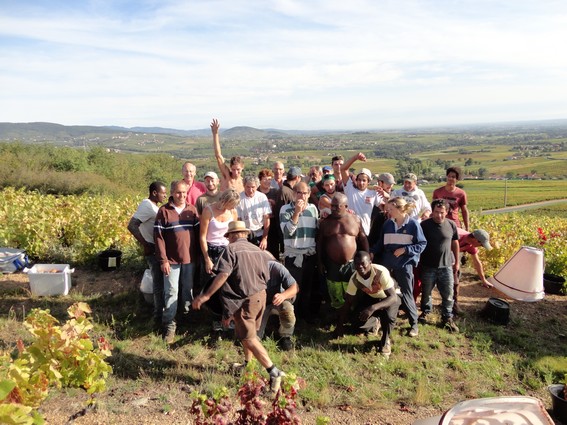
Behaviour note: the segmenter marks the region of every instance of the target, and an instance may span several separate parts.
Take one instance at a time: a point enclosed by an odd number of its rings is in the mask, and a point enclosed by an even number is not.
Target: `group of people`
[[[451,331],[459,331],[453,317],[460,312],[458,300],[460,255],[469,253],[482,284],[488,286],[478,254],[478,246],[491,249],[488,234],[480,229],[470,232],[466,193],[456,185],[462,176],[459,167],[448,168],[446,185],[436,190],[431,203],[417,186],[417,177],[410,173],[403,177],[403,188],[393,189],[396,181],[389,172],[375,176],[365,167],[351,174],[350,169],[357,161],[366,162],[365,154],[359,153],[346,160],[340,155],[334,156],[330,165],[310,167],[306,176],[299,167],[293,166],[286,171],[283,162],[274,162],[272,169],[264,168],[256,175],[244,175],[244,162],[236,155],[227,163],[222,155],[219,136],[219,122],[215,119],[211,124],[214,151],[220,173],[206,171],[203,183],[196,180],[197,168],[187,161],[182,168],[182,179],[171,183],[168,194],[164,182],[153,182],[149,187],[149,197],[143,200],[129,222],[128,229],[143,247],[147,263],[152,272],[154,294],[154,317],[167,344],[175,341],[177,318],[205,306],[221,316],[224,329],[234,324],[234,333],[244,346],[245,364],[254,356],[268,371],[272,385],[275,389],[284,374],[272,362],[261,342],[270,315],[279,315],[280,348],[291,349],[296,320],[311,324],[320,320],[321,305],[328,304],[334,313],[335,335],[342,335],[348,322],[358,332],[376,333],[383,330],[377,350],[387,357],[391,352],[390,336],[400,308],[406,312],[409,321],[408,336],[418,337],[418,323],[425,323],[432,308],[431,291],[436,284],[442,298],[442,323]],[[415,302],[421,290],[421,316]],[[374,176],[378,182],[371,187]]]

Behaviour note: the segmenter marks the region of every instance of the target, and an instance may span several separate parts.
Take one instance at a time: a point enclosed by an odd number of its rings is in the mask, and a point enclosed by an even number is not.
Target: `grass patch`
[[[366,409],[377,409],[404,404],[416,409],[425,407],[443,409],[462,399],[514,394],[543,395],[545,386],[562,378],[567,371],[563,320],[557,315],[535,315],[524,311],[522,305],[513,305],[514,313],[508,326],[496,326],[483,321],[472,308],[458,322],[461,333],[451,334],[437,324],[438,313],[434,308],[432,324],[421,326],[419,338],[406,337],[407,322],[401,318],[392,336],[392,356],[387,360],[375,352],[379,336],[348,335],[334,340],[331,335],[332,327],[310,327],[299,322],[294,340],[296,348],[289,352],[279,351],[275,338],[267,338],[264,343],[273,361],[284,371],[296,374],[307,382],[299,394],[301,409],[331,409],[340,406],[355,406]],[[142,303],[135,290],[109,295],[103,292],[83,297],[91,304],[96,334],[110,338],[114,348],[110,362],[114,371],[108,382],[108,391],[99,397],[98,409],[103,409],[110,415],[126,414],[136,408],[128,403],[145,396],[159,413],[171,415],[173,407],[188,411],[191,401],[188,394],[194,390],[209,394],[224,386],[234,398],[241,380],[231,372],[231,363],[243,361],[242,347],[227,335],[212,333],[211,318],[206,312],[196,312],[180,325],[176,343],[170,348],[153,331],[150,308]],[[64,320],[66,308],[82,296],[31,299],[12,294],[0,301],[0,348],[11,351],[19,337],[28,338],[21,318],[33,307],[49,308],[56,317]],[[49,402],[65,404],[71,393],[60,393]],[[541,308],[565,311],[564,299]],[[253,366],[265,377],[265,372],[257,363]]]

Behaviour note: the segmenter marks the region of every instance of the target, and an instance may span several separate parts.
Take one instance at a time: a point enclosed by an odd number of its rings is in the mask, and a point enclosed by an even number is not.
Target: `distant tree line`
[[[182,161],[167,154],[133,154],[117,153],[107,148],[97,147],[82,149],[67,147],[59,147],[45,144],[37,145],[14,142],[16,143],[0,143],[0,187],[24,188],[46,194],[103,194],[120,195],[146,192],[149,182],[156,180],[167,182],[180,178]]]

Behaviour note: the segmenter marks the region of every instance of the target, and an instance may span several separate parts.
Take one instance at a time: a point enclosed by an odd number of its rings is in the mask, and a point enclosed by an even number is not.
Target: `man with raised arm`
[[[354,183],[349,175],[349,168],[357,160],[365,162],[367,157],[362,153],[356,154],[347,161],[341,171],[344,188],[344,192],[348,199],[349,206],[360,218],[364,231],[365,235],[369,236],[370,232],[371,219],[373,208],[381,205],[383,198],[374,190],[369,188],[369,184],[372,178],[372,174],[367,168],[363,168],[357,171]]]
[[[346,195],[342,193],[336,193],[331,202],[331,214],[326,218],[320,221],[317,243],[318,263],[322,274],[326,276],[326,280],[332,307],[339,310],[344,303],[344,294],[353,272],[353,258],[357,250],[369,251],[368,242],[363,230],[360,219],[355,215],[348,212],[348,204]]]
[[[221,191],[224,191],[228,189],[233,189],[240,193],[244,190],[244,187],[241,175],[244,167],[242,160],[240,156],[233,156],[230,160],[229,166],[225,165],[225,160],[221,152],[219,132],[220,124],[217,119],[213,119],[211,125],[211,129],[213,137],[213,144],[215,155],[219,169],[221,173]]]

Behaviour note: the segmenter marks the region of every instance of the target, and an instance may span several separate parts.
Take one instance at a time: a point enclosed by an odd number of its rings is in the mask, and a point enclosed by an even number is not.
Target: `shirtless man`
[[[211,129],[213,137],[213,144],[215,155],[219,169],[221,173],[221,191],[224,191],[228,189],[232,189],[240,193],[244,191],[244,187],[242,179],[243,163],[240,156],[235,156],[230,159],[230,167],[226,165],[221,152],[219,132],[220,124],[217,119],[213,119],[211,125]]]
[[[317,244],[317,249],[320,271],[325,274],[332,308],[339,309],[344,303],[344,295],[353,271],[353,258],[357,250],[367,251],[369,245],[360,220],[357,216],[348,212],[347,196],[342,193],[336,193],[331,202],[331,214],[320,222]]]

